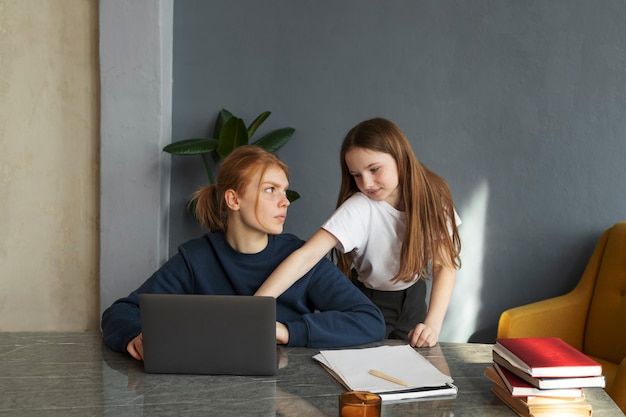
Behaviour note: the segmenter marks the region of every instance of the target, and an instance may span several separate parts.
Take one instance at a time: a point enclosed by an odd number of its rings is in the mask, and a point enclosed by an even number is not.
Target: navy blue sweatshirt
[[[141,293],[200,294],[227,295],[252,295],[277,266],[291,253],[303,245],[303,241],[290,234],[270,235],[267,247],[261,252],[254,254],[239,253],[230,246],[222,232],[215,232],[187,242],[179,247],[179,252],[168,261],[141,286],[127,297],[117,300],[102,315],[102,330],[105,344],[115,351],[126,352],[126,345],[141,332],[138,298]],[[277,299],[277,320],[289,327],[289,346],[336,347],[356,345],[384,339],[385,325],[381,311],[366,297],[327,259],[323,258],[316,266]]]

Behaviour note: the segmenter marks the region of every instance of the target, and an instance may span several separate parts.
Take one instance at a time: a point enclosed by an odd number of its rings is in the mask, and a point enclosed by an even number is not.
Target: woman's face
[[[345,162],[349,172],[352,176],[359,190],[369,198],[376,201],[385,201],[396,209],[401,209],[401,194],[399,186],[399,180],[397,164],[394,158],[389,154],[368,149],[356,147],[347,151],[345,155]]]
[[[271,166],[264,171],[261,179],[261,171],[256,173],[246,187],[243,193],[239,196],[240,208],[240,214],[243,225],[249,229],[268,234],[278,234],[282,233],[284,223],[286,219],[287,209],[290,203],[286,196],[286,192],[288,188],[288,181],[285,172],[280,168],[276,166]]]

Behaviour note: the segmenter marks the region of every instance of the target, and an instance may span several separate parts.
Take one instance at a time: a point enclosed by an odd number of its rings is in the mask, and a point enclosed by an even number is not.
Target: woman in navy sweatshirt
[[[202,294],[227,295],[253,295],[271,272],[291,253],[305,243],[293,235],[282,233],[289,201],[286,197],[288,182],[288,168],[276,156],[253,145],[245,145],[236,149],[224,160],[218,172],[216,184],[203,187],[194,194],[192,201],[196,218],[211,231],[203,237],[189,241],[181,245],[178,252],[134,292],[112,304],[102,315],[102,327],[105,344],[114,350],[127,353],[139,360],[143,359],[143,351],[138,300],[141,293]],[[385,333],[385,325],[380,311],[325,257],[307,274],[277,299],[276,343],[292,346],[331,347],[350,346],[381,340]]]

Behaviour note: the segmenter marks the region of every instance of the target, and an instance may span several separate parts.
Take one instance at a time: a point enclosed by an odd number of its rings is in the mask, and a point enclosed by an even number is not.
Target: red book
[[[508,370],[495,363],[493,366],[508,390],[513,397],[541,396],[550,397],[582,398],[584,395],[582,388],[545,389],[540,389],[531,385]]]
[[[602,375],[602,368],[600,364],[576,349],[559,338],[552,337],[544,338],[501,338],[496,340],[493,351],[505,359],[514,366],[532,377],[553,377],[557,378],[570,377],[589,377]]]
[[[492,353],[494,363],[499,365],[501,368],[506,369],[520,378],[524,380],[533,386],[544,390],[553,389],[582,388],[589,388],[594,387],[605,388],[605,379],[604,375],[589,377],[549,377],[535,378],[514,366],[495,352]]]

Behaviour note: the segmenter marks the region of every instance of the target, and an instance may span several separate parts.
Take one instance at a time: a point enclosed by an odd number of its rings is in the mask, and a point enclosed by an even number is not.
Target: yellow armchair
[[[514,337],[559,337],[602,364],[606,382],[606,390],[622,411],[626,413],[626,221],[614,225],[602,234],[578,284],[572,291],[564,295],[518,307],[504,311],[500,317],[497,334],[499,338]]]

